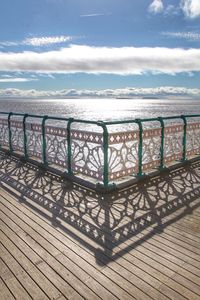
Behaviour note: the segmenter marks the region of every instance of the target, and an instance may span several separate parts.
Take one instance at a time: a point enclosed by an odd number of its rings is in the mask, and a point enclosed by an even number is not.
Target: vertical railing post
[[[69,118],[67,126],[67,171],[68,175],[73,175],[72,164],[72,151],[71,134],[71,125],[74,119],[73,118]]]
[[[139,135],[138,152],[138,174],[136,175],[141,176],[143,175],[142,167],[143,153],[143,128],[142,121],[140,119],[136,119],[136,123],[138,124],[139,130]]]
[[[24,146],[24,158],[26,159],[28,158],[27,143],[26,127],[26,120],[28,116],[28,114],[25,114],[23,118],[23,132],[24,140],[23,138]]]
[[[97,125],[101,127],[103,130],[103,139],[102,143],[103,153],[103,176],[102,181],[103,179],[103,184],[99,183],[97,184],[98,190],[100,187],[100,191],[106,192],[108,191],[112,191],[116,189],[116,184],[114,183],[110,183],[109,172],[110,172],[109,167],[109,134],[107,126],[103,121],[99,121]]]
[[[12,142],[12,138],[11,123],[11,117],[13,114],[11,111],[8,115],[8,135],[9,149],[10,155],[13,151]]]
[[[42,120],[42,157],[43,163],[45,166],[49,163],[47,163],[46,152],[46,144],[45,129],[45,123],[48,118],[49,117],[45,115]]]
[[[158,117],[158,121],[160,122],[161,128],[161,137],[160,152],[160,162],[159,169],[161,169],[161,171],[164,167],[164,150],[165,144],[164,146],[165,136],[165,126],[164,121],[162,117]]]
[[[109,184],[109,171],[108,154],[109,143],[108,138],[109,136],[107,126],[102,122],[100,122],[101,126],[103,130],[103,151],[104,157],[103,174],[103,186],[106,190],[108,188]]]
[[[183,139],[182,142],[183,147],[182,160],[183,162],[186,161],[186,151],[187,143],[186,145],[187,141],[187,119],[183,114],[181,117],[182,121],[183,119],[184,125]]]

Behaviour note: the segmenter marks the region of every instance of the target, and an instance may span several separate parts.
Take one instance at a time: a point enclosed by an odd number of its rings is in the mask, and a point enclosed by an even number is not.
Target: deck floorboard
[[[17,159],[7,158],[6,163],[3,158],[0,162],[0,292],[2,300],[13,299],[53,299],[57,300],[70,299],[111,299],[166,300],[170,299],[179,300],[200,300],[200,162],[193,163],[188,169],[184,168],[174,172],[174,189],[169,195],[166,189],[164,197],[160,192],[159,186],[163,187],[167,177],[159,178],[148,183],[125,191],[118,192],[117,196],[100,196],[93,192],[76,185],[62,182],[60,178],[51,174],[38,172],[37,168],[28,164],[22,164]],[[179,181],[190,178],[185,187],[179,186]],[[186,176],[190,171],[196,177]],[[173,171],[169,179],[173,178]]]

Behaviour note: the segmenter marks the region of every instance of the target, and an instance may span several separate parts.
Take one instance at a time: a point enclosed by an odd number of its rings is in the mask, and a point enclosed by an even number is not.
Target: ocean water
[[[200,100],[177,100],[155,99],[61,99],[63,100],[53,99],[46,100],[42,99],[36,100],[21,100],[0,100],[0,111],[27,113],[43,115],[49,115],[78,118],[90,120],[127,120],[136,118],[140,118],[164,116],[171,116],[185,114],[200,114]]]

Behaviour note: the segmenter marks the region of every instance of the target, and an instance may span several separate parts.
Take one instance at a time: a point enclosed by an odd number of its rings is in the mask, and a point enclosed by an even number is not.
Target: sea
[[[68,118],[71,117],[79,119],[108,121],[119,120],[128,120],[138,118],[152,118],[161,116],[170,116],[186,114],[200,114],[200,100],[185,100],[157,99],[47,99],[32,99],[12,100],[9,99],[5,100],[0,100],[0,111],[25,113],[54,116],[60,116]]]

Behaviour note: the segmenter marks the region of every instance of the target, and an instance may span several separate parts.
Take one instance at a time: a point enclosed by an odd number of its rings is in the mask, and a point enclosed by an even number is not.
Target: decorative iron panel
[[[103,133],[72,129],[70,133],[72,168],[72,172],[76,175],[83,175],[103,181],[104,162]],[[139,169],[138,160],[139,130],[109,133],[108,140],[108,158],[109,180],[112,181],[128,176],[137,174]],[[45,125],[46,157],[48,163],[61,167],[67,170],[68,164],[68,142],[67,123],[65,128]],[[160,166],[161,148],[161,128],[143,129],[142,136],[142,172],[149,170]],[[174,161],[179,160],[183,157],[184,128],[183,124],[177,124],[164,127],[164,163],[167,164]],[[34,159],[38,159],[42,161],[43,155],[43,146],[42,125],[30,122],[26,122],[27,152],[28,156]],[[187,126],[186,151],[187,157],[200,154],[200,122],[190,122]],[[23,121],[11,120],[10,124],[11,142],[13,151],[19,151],[23,153],[24,149],[24,140]],[[8,120],[3,117],[0,121],[0,143],[2,147],[9,147],[9,137]]]

